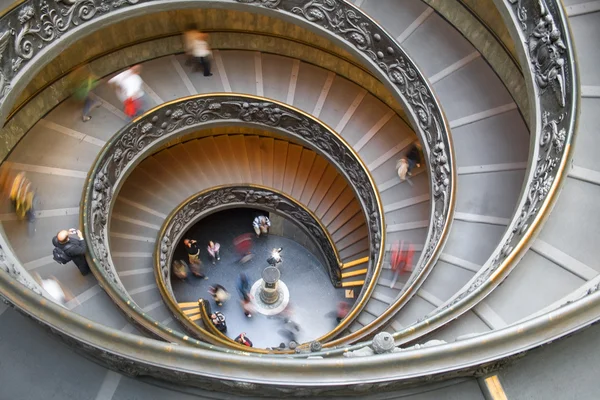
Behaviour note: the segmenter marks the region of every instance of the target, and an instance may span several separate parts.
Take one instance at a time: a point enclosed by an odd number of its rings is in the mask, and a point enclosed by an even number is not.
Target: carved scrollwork
[[[566,46],[563,40],[561,31],[549,9],[545,0],[538,0],[529,5],[524,5],[523,0],[509,0],[511,4],[516,4],[517,17],[521,24],[521,28],[527,35],[526,43],[535,77],[535,81],[540,89],[539,95],[543,95],[547,89],[552,89],[561,107],[566,107],[566,86],[567,82],[566,75]],[[537,16],[529,22],[527,16],[532,14]],[[530,14],[527,9],[532,9]]]
[[[29,0],[14,8],[3,17],[2,26],[7,29],[0,35],[0,61],[3,61],[0,70],[0,102],[4,100],[6,94],[10,88],[12,80],[23,66],[32,59],[46,47],[56,42],[66,33],[101,15],[114,11],[123,6],[131,6],[141,2],[139,0]]]
[[[42,291],[39,285],[23,268],[16,260],[9,256],[0,244],[0,269],[6,272],[14,279],[23,285],[37,294],[42,295]]]

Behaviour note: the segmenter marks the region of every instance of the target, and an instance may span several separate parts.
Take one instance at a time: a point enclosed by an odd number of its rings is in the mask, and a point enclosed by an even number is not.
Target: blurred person
[[[237,289],[239,293],[242,300],[250,300],[250,285],[249,280],[246,274],[244,273],[240,273],[238,277],[237,285]]]
[[[66,288],[62,286],[56,277],[52,276],[48,279],[43,279],[38,273],[34,272],[33,276],[37,283],[58,303],[66,307],[67,302],[71,301],[74,297],[70,291]]]
[[[210,57],[212,53],[210,49],[209,45],[207,41],[208,35],[200,32],[196,32],[191,35],[190,50],[192,55],[195,62],[195,66],[194,70],[197,71],[202,67],[204,76],[212,76],[211,70]]]
[[[292,305],[292,303],[288,303],[287,307],[278,315],[283,319],[284,323],[285,322],[289,321],[295,314],[294,308]]]
[[[100,105],[91,96],[92,91],[98,84],[98,79],[95,75],[88,71],[82,73],[83,76],[80,78],[80,82],[74,94],[75,99],[83,103],[82,112],[82,119],[84,123],[88,121],[93,117],[90,115],[91,109],[96,105]]]
[[[185,53],[187,57],[185,64],[188,65],[193,64],[194,60],[193,59],[193,54],[192,52],[195,39],[199,33],[199,32],[194,25],[189,25],[183,33],[183,45]]]
[[[405,181],[407,176],[412,176],[412,171],[416,168],[421,167],[421,148],[419,144],[412,144],[408,150],[402,158],[396,163],[396,167],[398,175],[401,181]]]
[[[405,181],[408,171],[408,162],[405,158],[401,158],[396,164],[396,168],[398,176],[399,177],[401,181]]]
[[[132,119],[142,114],[144,110],[144,99],[145,93],[143,89],[143,85],[144,83],[140,76],[141,66],[137,65],[122,72],[109,80],[108,83],[115,88],[117,96],[122,103],[124,108],[123,112],[131,119]]]
[[[276,248],[274,249],[273,249],[268,259],[267,258],[267,263],[272,266],[278,266],[276,265],[282,262],[282,260],[281,253],[283,249],[281,248]]]
[[[254,308],[250,300],[250,297],[246,297],[248,298],[243,298],[240,303],[241,303],[242,309],[244,313],[247,318],[251,318],[252,316],[252,312],[254,312]]]
[[[215,311],[210,315],[211,319],[211,320],[214,325],[220,332],[225,333],[227,330],[226,320],[224,315],[220,312],[219,311]]]
[[[399,243],[397,242],[392,245],[390,260],[390,267],[394,274],[390,285],[390,289],[394,287],[401,273],[409,271],[412,266],[412,261],[414,253],[414,249],[413,245],[409,243],[405,249],[403,241]]]
[[[186,249],[188,255],[189,261],[189,267],[193,275],[200,278],[207,279],[209,278],[201,272],[202,264],[200,260],[200,248],[196,240],[189,239],[185,238],[184,241],[184,245]]]
[[[9,193],[9,197],[16,214],[19,220],[27,220],[30,224],[29,228],[31,233],[32,228],[34,231],[33,224],[35,220],[35,202],[36,198],[35,191],[33,190],[31,181],[27,178],[24,172],[20,172],[13,178]]]
[[[243,332],[235,338],[235,342],[249,347],[253,347],[253,345],[249,338],[247,337],[245,332]]]
[[[338,324],[347,316],[351,308],[350,304],[346,303],[348,302],[341,301],[337,304],[336,311],[336,320]]]
[[[80,230],[73,228],[66,230],[60,230],[52,240],[52,244],[54,245],[53,258],[57,263],[64,264],[73,261],[83,276],[86,276],[90,271],[85,255],[87,250],[86,244]]]
[[[253,226],[257,239],[261,234],[265,235],[268,234],[269,227],[271,226],[271,223],[268,217],[263,215],[258,215],[260,216],[255,217],[253,221]]]
[[[293,342],[297,344],[298,342],[298,335],[302,329],[299,324],[291,320],[287,320],[284,324],[283,329],[279,330],[278,333],[285,337],[291,343]]]
[[[172,263],[174,264],[173,265],[172,270],[174,275],[178,278],[182,280],[185,280],[188,276],[188,267],[184,260],[177,260]]]
[[[216,261],[220,261],[220,244],[218,243],[214,243],[213,241],[209,241],[207,248],[207,250],[212,261],[212,264],[215,265]]]
[[[253,258],[252,249],[252,233],[247,233],[239,236],[234,239],[233,243],[236,250],[240,258],[239,262],[243,264],[249,261]]]
[[[222,306],[224,302],[228,300],[230,296],[226,289],[221,285],[217,284],[210,287],[209,287],[208,291],[209,293],[213,298],[215,302],[218,306]]]
[[[421,146],[417,143],[413,143],[405,155],[408,165],[408,169],[407,173],[409,176],[412,175],[412,171],[415,167],[418,168],[421,166],[421,151],[422,153]]]

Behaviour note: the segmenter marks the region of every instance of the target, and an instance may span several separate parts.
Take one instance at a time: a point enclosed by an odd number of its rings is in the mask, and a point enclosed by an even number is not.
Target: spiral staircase
[[[109,399],[152,398],[314,397],[503,399],[593,398],[599,354],[596,323],[600,315],[600,286],[595,251],[599,174],[594,135],[599,87],[595,40],[600,34],[600,2],[572,0],[440,1],[425,0],[219,1],[25,1],[8,6],[0,18],[2,144],[3,168],[26,172],[40,198],[33,230],[15,216],[7,202],[2,203],[0,302],[0,399],[76,398]],[[168,282],[161,281],[161,238],[173,211],[195,193],[230,185],[257,185],[291,197],[318,220],[336,253],[340,287],[353,287],[357,298],[347,318],[319,340],[279,354],[263,349],[244,349],[205,326],[190,327],[168,303]],[[129,122],[107,81],[123,68],[140,63],[149,112]],[[53,262],[51,239],[58,230],[78,226],[85,232],[93,274],[83,277],[73,266]],[[182,52],[179,34],[191,21],[210,31],[214,49],[212,78],[193,72]],[[82,64],[101,77],[91,121],[82,122],[80,106],[69,95]],[[389,249],[398,241],[412,242],[416,249],[414,270],[394,281]],[[396,175],[396,162],[416,140],[423,144],[425,163],[402,183]],[[75,297],[63,307],[53,302],[31,276],[55,276]]]

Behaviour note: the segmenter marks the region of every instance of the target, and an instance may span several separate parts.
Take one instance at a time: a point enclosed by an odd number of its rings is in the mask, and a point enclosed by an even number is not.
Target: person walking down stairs
[[[75,99],[83,103],[82,108],[82,118],[83,122],[89,121],[92,117],[90,114],[91,110],[97,103],[91,96],[92,91],[98,84],[98,78],[93,74],[88,72],[83,75],[80,83],[74,94]]]
[[[62,230],[51,240],[54,246],[53,255],[54,260],[60,264],[66,264],[71,261],[73,261],[83,276],[89,275],[90,270],[85,256],[87,248],[81,231],[73,228],[66,230]]]
[[[143,85],[144,83],[140,76],[141,66],[136,65],[110,79],[108,83],[115,88],[117,96],[122,103],[124,108],[123,112],[131,119],[135,118],[143,113],[145,108],[144,103],[144,99],[145,93],[143,89]]]
[[[207,41],[208,35],[204,33],[198,32],[193,39],[191,47],[191,51],[194,59],[196,63],[195,71],[197,71],[202,67],[203,71],[203,75],[207,77],[212,76],[211,69],[210,57],[212,53],[209,46]]]
[[[421,166],[421,150],[419,144],[413,144],[406,153],[405,156],[398,160],[396,167],[398,175],[401,181],[405,181],[407,176],[411,176],[413,171],[415,167],[417,168]]]

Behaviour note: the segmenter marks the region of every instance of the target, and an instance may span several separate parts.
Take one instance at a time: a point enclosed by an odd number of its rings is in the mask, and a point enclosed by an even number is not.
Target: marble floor
[[[251,318],[246,318],[240,304],[240,297],[236,289],[236,283],[240,272],[246,272],[251,285],[260,278],[264,268],[268,266],[266,261],[273,248],[282,247],[281,279],[288,287],[290,294],[289,310],[292,314],[291,319],[300,325],[301,330],[297,336],[298,342],[306,342],[316,339],[336,326],[335,312],[338,302],[345,301],[343,288],[337,289],[332,286],[326,269],[315,256],[302,246],[287,238],[271,235],[253,240],[253,248],[254,258],[245,264],[240,264],[233,245],[233,239],[243,233],[252,232],[252,221],[261,211],[249,209],[233,209],[220,212],[207,217],[190,229],[186,237],[195,239],[202,244],[201,257],[204,273],[210,278],[206,280],[191,276],[184,280],[172,279],[174,292],[178,302],[195,302],[201,297],[210,300],[213,310],[219,310],[225,315],[228,329],[226,333],[232,339],[244,331],[256,347],[264,348],[277,346],[282,342],[288,343],[289,339],[284,330],[284,320],[280,317],[270,317],[254,312]],[[219,308],[208,293],[209,285],[220,284],[228,290],[232,297]],[[214,265],[209,261],[206,245],[210,239],[221,244],[221,261]],[[186,259],[185,251],[181,242],[176,252],[176,257]]]

